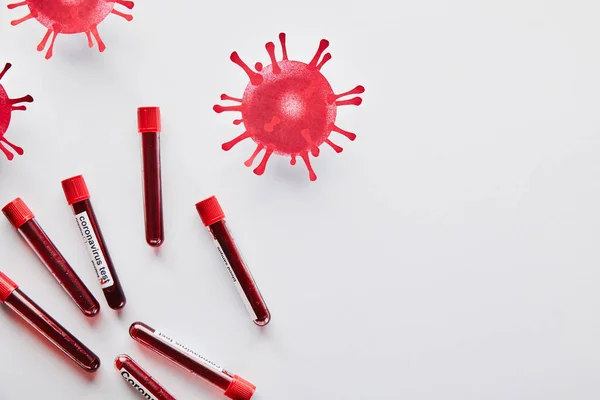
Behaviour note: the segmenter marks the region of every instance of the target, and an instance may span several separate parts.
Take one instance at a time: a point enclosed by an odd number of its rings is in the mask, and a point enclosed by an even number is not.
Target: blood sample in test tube
[[[89,290],[35,219],[33,212],[26,205],[21,198],[16,198],[5,206],[2,211],[6,217],[22,236],[39,258],[43,262],[54,277],[84,314],[89,317],[97,315],[100,309],[100,305]]]
[[[31,299],[8,277],[4,273],[0,272],[0,302],[5,304],[58,348],[73,361],[83,369],[88,372],[95,372],[100,366],[100,358],[95,354],[68,331],[49,315]]]
[[[141,322],[136,322],[131,325],[129,332],[132,338],[138,342],[192,373],[206,380],[214,385],[224,391],[224,395],[234,400],[250,400],[256,390],[256,386],[236,375],[232,374],[218,365],[164,333],[156,330]]]
[[[140,107],[137,112],[138,120],[138,128],[141,138],[142,157],[143,191],[145,220],[146,240],[149,245],[153,247],[158,247],[163,243],[164,239],[162,195],[160,145],[161,116],[159,107]]]
[[[176,400],[175,397],[168,393],[164,387],[159,383],[143,369],[130,357],[128,355],[122,354],[115,359],[115,366],[127,383],[128,383],[146,399],[157,400]]]
[[[223,262],[237,289],[251,317],[255,323],[260,326],[264,326],[270,322],[271,318],[270,312],[238,248],[231,232],[226,222],[224,213],[220,205],[215,196],[212,196],[196,204],[196,208],[205,226],[209,229],[215,245]]]
[[[91,203],[90,196],[86,183],[82,175],[78,175],[62,181],[62,185],[68,204],[72,206],[76,221],[89,254],[98,279],[109,307],[113,309],[119,309],[125,306],[126,302],[126,298],[124,292],[108,250],[95,213]]]

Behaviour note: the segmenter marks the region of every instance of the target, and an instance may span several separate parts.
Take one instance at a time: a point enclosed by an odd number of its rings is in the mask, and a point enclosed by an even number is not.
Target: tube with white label
[[[257,285],[238,248],[231,232],[226,223],[224,213],[216,197],[212,196],[196,204],[196,208],[204,224],[209,230],[213,238],[214,243],[227,271],[243,301],[252,319],[256,325],[263,326],[267,325],[271,319],[271,314],[259,290]]]
[[[175,397],[168,393],[165,388],[136,363],[129,355],[121,354],[115,360],[115,366],[125,381],[141,394],[143,398],[150,400],[176,400]]]
[[[124,307],[126,303],[126,298],[122,287],[106,245],[96,216],[90,200],[90,195],[84,179],[82,175],[78,175],[62,181],[62,185],[68,204],[72,206],[75,215],[75,219],[79,228],[83,241],[88,251],[92,265],[96,272],[97,278],[100,284],[109,307],[113,309],[120,309]]]
[[[234,400],[250,400],[255,391],[256,387],[251,383],[236,375],[232,374],[217,364],[211,361],[185,345],[176,340],[170,335],[158,331],[141,322],[136,322],[131,325],[129,332],[132,338],[138,342],[192,373],[206,380],[214,385],[224,391],[224,395]]]

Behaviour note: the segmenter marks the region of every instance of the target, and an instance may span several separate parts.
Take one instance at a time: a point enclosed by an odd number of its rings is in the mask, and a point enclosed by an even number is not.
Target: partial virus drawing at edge
[[[8,10],[23,6],[28,6],[30,13],[19,19],[11,21],[11,25],[15,26],[30,19],[36,19],[48,30],[36,49],[42,52],[46,47],[50,38],[50,44],[44,58],[51,59],[53,52],[53,48],[57,34],[67,34],[86,33],[90,49],[94,46],[92,35],[96,40],[100,52],[104,51],[106,47],[101,38],[97,28],[100,23],[111,13],[124,18],[129,22],[133,19],[132,15],[123,13],[114,9],[116,3],[130,9],[134,7],[133,1],[116,0],[112,1],[106,0],[67,1],[61,0],[26,0],[8,5]]]
[[[9,98],[3,86],[0,83],[0,151],[2,151],[8,160],[12,160],[14,157],[13,153],[5,146],[7,146],[13,150],[17,155],[23,155],[23,149],[8,141],[5,137],[7,131],[10,124],[12,111],[16,111],[18,110],[22,111],[26,110],[26,105],[16,105],[25,102],[33,102],[32,96],[28,95],[14,99]],[[7,63],[4,68],[0,73],[0,81],[11,67],[11,63]]]
[[[233,121],[235,125],[243,124],[246,130],[234,139],[222,145],[222,149],[227,151],[244,139],[251,138],[257,145],[256,150],[244,164],[250,168],[261,151],[265,151],[262,160],[254,170],[255,175],[263,175],[269,159],[273,153],[292,157],[290,164],[295,165],[297,157],[301,158],[308,169],[310,181],[315,181],[317,177],[310,163],[309,155],[316,157],[320,154],[319,146],[324,143],[328,144],[335,152],[340,153],[343,149],[329,139],[330,133],[335,132],[345,136],[352,141],[356,138],[355,134],[344,130],[335,125],[338,106],[352,105],[359,106],[363,100],[359,97],[342,100],[346,96],[363,93],[365,89],[360,85],[349,91],[338,94],[334,93],[329,83],[320,70],[331,58],[331,53],[322,54],[329,45],[328,40],[322,39],[314,57],[308,64],[288,59],[285,34],[281,33],[279,37],[282,49],[282,61],[276,59],[274,42],[268,42],[265,47],[272,63],[265,67],[260,63],[255,64],[256,72],[243,62],[236,51],[232,53],[230,59],[244,70],[250,80],[241,99],[222,94],[220,99],[240,103],[234,106],[214,105],[213,110],[218,113],[226,111],[241,112],[241,118]]]

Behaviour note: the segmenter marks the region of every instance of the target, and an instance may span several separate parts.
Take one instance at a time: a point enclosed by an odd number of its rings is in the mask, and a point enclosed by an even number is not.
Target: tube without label
[[[143,187],[146,240],[150,246],[157,247],[163,243],[164,239],[161,170],[160,145],[161,118],[159,107],[140,107],[138,110],[138,130],[141,137],[142,159]]]
[[[21,198],[17,198],[6,205],[2,210],[5,216],[18,231],[63,288],[75,303],[86,316],[92,317],[98,314],[100,307],[98,302],[67,261],[37,222],[34,215]]]
[[[224,395],[234,400],[249,400],[252,396],[256,388],[254,385],[240,377],[232,374],[213,362],[202,356],[198,353],[177,341],[167,334],[158,331],[141,322],[134,322],[130,328],[130,334],[133,339],[168,359],[192,373],[201,377],[224,391]]]
[[[124,307],[126,303],[126,298],[120,281],[109,253],[91,202],[89,192],[83,176],[79,175],[62,181],[62,185],[68,204],[72,206],[75,216],[76,221],[89,254],[98,279],[107,302],[110,308],[115,309],[120,309]]]
[[[69,357],[83,369],[88,372],[95,372],[100,366],[100,358],[95,354],[55,320],[18,288],[18,285],[0,271],[0,302],[5,304],[19,315],[24,320],[34,328]]]
[[[153,400],[177,400],[164,389],[160,383],[159,383],[135,362],[130,356],[122,354],[118,356],[115,361],[115,366],[127,383],[129,384],[146,399]]]

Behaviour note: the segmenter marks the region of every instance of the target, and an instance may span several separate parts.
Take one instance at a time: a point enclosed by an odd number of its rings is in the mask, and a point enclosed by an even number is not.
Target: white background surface
[[[36,97],[26,113],[15,113],[7,138],[24,147],[27,153],[11,162],[0,160],[0,203],[21,196],[37,215],[38,220],[102,303],[102,314],[94,323],[84,318],[4,218],[0,222],[0,268],[20,284],[21,288],[101,356],[103,366],[92,379],[42,342],[6,310],[0,312],[0,399],[137,399],[111,364],[118,353],[130,354],[178,398],[221,399],[220,392],[144,349],[128,337],[127,326],[136,319],[167,332],[258,386],[256,400],[485,399],[593,399],[600,393],[599,253],[600,164],[600,4],[592,1],[395,1],[242,2],[137,1],[131,24],[111,15],[99,28],[108,48],[104,54],[88,49],[85,35],[59,36],[50,62],[34,49],[46,30],[34,20],[13,28],[8,22],[24,15],[24,9],[0,11],[0,55],[15,65],[2,82],[13,98],[29,93]],[[341,108],[337,125],[359,134],[355,143],[332,135],[345,149],[339,156],[326,147],[313,163],[319,179],[311,184],[302,163],[290,167],[288,159],[272,156],[265,175],[259,178],[242,164],[254,148],[248,141],[225,153],[219,146],[242,131],[231,124],[232,114],[217,115],[211,109],[222,92],[241,96],[248,77],[228,59],[234,49],[250,64],[269,61],[263,44],[287,32],[290,58],[309,62],[321,38],[330,39],[333,58],[322,70],[338,93],[361,83],[367,88],[362,106]],[[130,302],[120,316],[107,308],[59,181],[80,173],[85,175],[100,222]],[[273,315],[273,322],[262,331],[251,322],[194,208],[194,203],[216,193]],[[144,242],[139,151],[135,107],[160,104],[163,114],[162,145],[166,239],[158,255]]]

